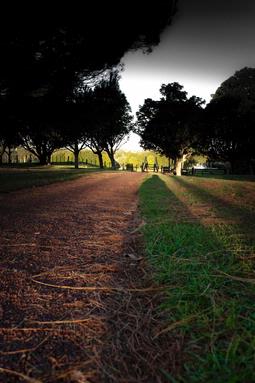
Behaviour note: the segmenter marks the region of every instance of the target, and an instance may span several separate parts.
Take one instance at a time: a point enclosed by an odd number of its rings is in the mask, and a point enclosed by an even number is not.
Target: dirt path
[[[137,255],[137,233],[132,234],[132,230],[139,224],[136,216],[138,187],[143,178],[142,174],[105,173],[87,176],[76,180],[18,192],[0,196],[1,233],[0,238],[0,316],[1,320],[0,367],[0,382],[36,382],[32,378],[40,382],[164,382],[158,368],[167,368],[167,355],[171,350],[162,351],[161,343],[153,340],[158,324],[153,301],[156,294],[152,291],[138,291],[151,285],[144,267],[144,261],[132,259]]]

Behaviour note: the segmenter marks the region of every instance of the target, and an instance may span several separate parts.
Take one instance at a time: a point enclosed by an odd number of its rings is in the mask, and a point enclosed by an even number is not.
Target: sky
[[[120,87],[125,94],[131,106],[134,115],[146,98],[159,99],[160,95],[159,90],[163,83],[179,82],[188,93],[188,96],[196,95],[209,102],[212,95],[223,81],[245,66],[255,67],[255,0],[179,0],[178,11],[170,27],[166,28],[161,37],[161,41],[158,46],[154,47],[153,52],[149,54],[144,54],[140,51],[134,51],[126,53],[122,60],[125,66],[120,83]],[[141,150],[138,136],[133,134],[128,143],[121,147],[126,150]]]

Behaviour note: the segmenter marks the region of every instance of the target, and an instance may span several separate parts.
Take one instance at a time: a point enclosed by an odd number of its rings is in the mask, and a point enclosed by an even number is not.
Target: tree
[[[97,141],[103,149],[108,155],[111,162],[112,168],[116,168],[115,153],[123,143],[124,139],[126,139],[133,126],[132,121],[131,109],[125,96],[121,91],[119,87],[119,76],[118,71],[111,71],[109,74],[109,78],[103,80],[94,88],[94,108],[95,130],[92,130],[92,140],[97,135]]]
[[[4,139],[1,137],[0,138],[0,165],[1,165],[3,160],[3,156],[5,152],[6,148]]]
[[[64,138],[66,148],[71,151],[74,155],[75,168],[78,169],[79,165],[79,155],[82,149],[83,149],[88,145],[89,133],[93,125],[93,117],[92,113],[93,99],[93,90],[85,86],[81,89],[74,93],[73,98],[67,102],[64,106],[63,116],[64,118],[63,122]]]
[[[103,159],[104,143],[103,138],[102,140],[103,134],[103,127],[100,125],[96,125],[94,121],[93,127],[88,135],[88,137],[87,146],[91,149],[93,153],[97,155],[99,160],[99,165],[102,170],[104,167]]]
[[[201,143],[203,147],[201,151],[207,155],[211,160],[222,161],[228,161],[231,165],[231,171],[235,173],[237,172],[252,171],[252,159],[254,159],[255,131],[255,68],[243,68],[221,84],[217,90],[211,101],[207,106],[205,112],[205,127]]]
[[[0,130],[0,165],[2,162],[2,158],[4,153],[6,153],[8,157],[8,163],[11,163],[11,157],[13,149],[21,143],[18,125],[12,110],[12,107],[5,102],[1,102],[0,105],[0,117],[1,121]]]
[[[63,147],[65,143],[61,123],[62,120],[60,116],[63,111],[62,104],[58,105],[48,100],[47,104],[45,99],[38,100],[30,99],[20,107],[18,115],[18,120],[21,127],[20,130],[21,143],[24,148],[33,154],[38,158],[41,165],[49,164],[51,156],[54,150]]]
[[[241,154],[243,150],[243,146],[242,131],[240,130],[241,118],[238,112],[238,108],[240,102],[239,98],[228,96],[223,96],[219,99],[215,99],[208,104],[205,111],[204,120],[204,127],[200,143],[201,147],[201,152],[208,156],[209,161],[217,161],[230,162],[231,166],[232,172],[236,171]]]
[[[174,160],[176,175],[181,175],[181,167],[186,158],[194,152],[198,141],[198,131],[200,126],[199,122],[202,111],[203,100],[194,96],[187,98],[187,94],[181,85],[175,82],[167,85],[163,84],[160,89],[162,96],[159,102],[147,98],[137,114],[137,132],[141,137],[141,145],[144,149],[153,150],[158,153]]]

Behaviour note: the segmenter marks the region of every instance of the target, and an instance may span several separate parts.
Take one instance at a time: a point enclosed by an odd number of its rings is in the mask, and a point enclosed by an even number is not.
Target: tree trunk
[[[252,160],[250,160],[249,163],[249,173],[250,175],[254,175],[254,172]]]
[[[75,169],[78,169],[79,167],[79,151],[78,144],[79,143],[75,142],[74,149],[74,157]]]
[[[37,158],[38,157],[40,165],[47,165],[48,163],[48,158],[47,154],[43,152],[44,153],[38,154]]]
[[[43,166],[48,164],[47,158],[44,156],[40,156],[39,161],[40,165],[42,165]]]
[[[238,160],[234,159],[230,159],[229,161],[231,165],[231,170],[230,174],[238,174],[238,171],[240,167],[240,162]]]
[[[6,146],[4,145],[3,144],[0,148],[0,165],[2,165],[3,161],[3,156],[6,150]]]
[[[12,162],[12,157],[11,159],[12,152],[11,147],[8,147],[7,153],[8,159],[8,164],[11,164]]]
[[[75,169],[79,169],[79,152],[76,152],[75,150],[74,155],[74,163]]]
[[[100,169],[103,169],[104,167],[103,163],[103,159],[102,152],[101,151],[97,151],[97,153],[96,153],[98,156]]]
[[[106,149],[106,151],[111,162],[111,167],[114,169],[116,169],[116,161],[115,163],[114,153],[112,149]]]
[[[182,162],[182,158],[177,158],[176,161],[175,169],[176,175],[177,176],[181,176]]]
[[[47,160],[47,165],[50,165],[51,163],[51,159],[52,153],[51,153],[47,155],[47,159],[46,162]]]
[[[186,160],[187,155],[183,154],[185,155],[182,155],[182,157],[176,158],[175,168],[176,176],[181,176],[182,174],[181,175],[182,171],[182,165],[185,160]]]
[[[228,161],[226,161],[225,164],[225,172],[228,176],[231,172],[231,163]]]

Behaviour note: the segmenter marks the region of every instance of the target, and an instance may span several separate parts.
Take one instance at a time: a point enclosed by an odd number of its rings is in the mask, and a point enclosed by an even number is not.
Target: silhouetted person
[[[148,171],[148,162],[147,157],[145,157],[144,161],[143,165],[144,163],[144,171]]]
[[[158,172],[159,168],[158,161],[157,162],[157,157],[155,157],[154,165],[153,168],[154,172]]]

